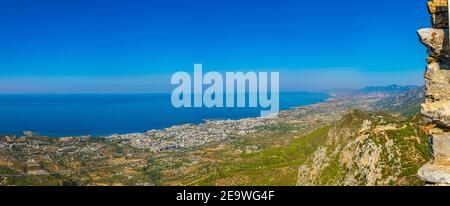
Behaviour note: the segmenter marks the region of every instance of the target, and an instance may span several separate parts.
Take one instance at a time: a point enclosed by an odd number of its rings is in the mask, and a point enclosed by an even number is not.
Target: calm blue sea
[[[250,117],[256,117],[260,115],[260,108],[216,108],[212,109],[200,108],[173,109],[170,99],[170,94],[74,94],[66,95],[54,94],[50,95],[6,94],[0,96],[0,134],[20,134],[24,131],[32,131],[38,134],[55,137],[62,136],[94,135],[98,136],[121,133],[144,132],[151,129],[160,129],[176,125],[188,123],[200,123],[207,119],[238,119]],[[292,107],[312,104],[324,101],[330,97],[326,94],[312,93],[281,93],[280,98],[280,106],[282,110]]]

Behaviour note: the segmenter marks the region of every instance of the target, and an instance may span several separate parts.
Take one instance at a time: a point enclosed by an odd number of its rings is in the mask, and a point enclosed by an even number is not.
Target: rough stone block
[[[423,115],[427,118],[428,118],[440,126],[446,127],[450,127],[450,101],[440,101],[436,102],[431,102],[423,104],[422,105],[422,115]]]
[[[450,70],[446,69],[441,69],[441,66],[435,62],[431,62],[427,67],[426,74],[425,72],[426,88],[427,95],[426,98],[426,103],[431,103],[435,102],[440,101],[450,100]]]
[[[422,180],[438,184],[450,184],[450,167],[447,165],[428,164],[424,166],[418,171],[418,175]]]
[[[440,57],[446,55],[447,59],[448,58],[449,52],[449,34],[448,29],[438,29],[427,28],[423,29],[417,30],[421,41],[429,50],[430,55],[436,57]]]
[[[432,141],[432,145],[433,153],[435,160],[439,162],[445,162],[450,161],[450,133],[445,133],[443,134],[437,135],[433,135]]]

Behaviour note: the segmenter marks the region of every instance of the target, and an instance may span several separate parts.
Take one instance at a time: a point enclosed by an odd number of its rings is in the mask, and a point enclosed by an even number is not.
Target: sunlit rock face
[[[450,62],[448,8],[448,0],[430,0],[428,3],[429,10],[432,15],[432,22],[433,28],[420,29],[418,32],[421,42],[427,47],[427,51],[429,55],[427,59],[428,64],[425,75],[426,87],[426,100],[422,107],[422,114],[429,120],[431,124],[435,125],[435,129],[430,130],[431,143],[434,161],[421,168],[418,174],[421,178],[431,183],[440,184],[450,184]]]

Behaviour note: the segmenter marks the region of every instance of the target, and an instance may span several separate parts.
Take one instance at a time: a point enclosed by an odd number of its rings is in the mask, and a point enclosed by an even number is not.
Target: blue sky
[[[170,91],[170,75],[177,71],[192,71],[194,63],[202,63],[205,71],[280,71],[281,89],[287,91],[310,90],[392,84],[422,84],[426,53],[425,48],[419,43],[416,30],[430,25],[430,19],[426,7],[426,0],[382,0],[374,1],[344,0],[340,1],[332,0],[311,1],[301,0],[213,0],[63,0],[0,0],[0,93],[31,92],[161,92]]]

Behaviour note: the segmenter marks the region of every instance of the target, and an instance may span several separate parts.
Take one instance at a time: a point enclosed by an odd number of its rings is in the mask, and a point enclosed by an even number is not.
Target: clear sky
[[[205,71],[280,71],[281,89],[288,91],[359,87],[371,85],[400,84],[422,84],[426,53],[425,48],[420,44],[416,32],[418,28],[430,27],[430,18],[427,12],[426,0],[382,0],[372,1],[350,0],[184,0],[16,0],[0,0],[0,93],[33,92],[157,92],[170,91],[170,75],[177,71],[192,71],[194,63],[202,63]]]

